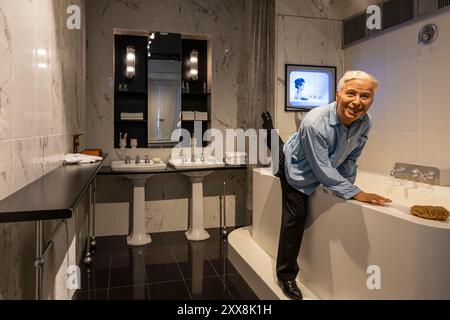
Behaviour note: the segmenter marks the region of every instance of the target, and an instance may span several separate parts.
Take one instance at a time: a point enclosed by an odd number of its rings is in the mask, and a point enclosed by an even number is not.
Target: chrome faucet
[[[430,181],[434,179],[435,179],[436,175],[437,174],[432,171],[430,171],[426,173],[422,173],[419,169],[415,168],[411,171],[411,176],[416,179],[418,179],[422,181]]]
[[[420,165],[404,163],[396,163],[393,169],[390,170],[390,175],[393,177],[413,181],[426,183],[434,185],[439,185],[442,183],[441,178],[440,169],[435,167],[431,167]]]
[[[415,168],[411,171],[411,176],[416,179],[418,179],[419,178],[424,180],[424,175],[419,169]]]
[[[395,177],[400,174],[404,174],[406,171],[407,170],[403,167],[398,167],[400,168],[394,168],[390,170],[390,176]]]
[[[137,155],[136,158],[135,163],[138,164],[140,163],[140,155]]]

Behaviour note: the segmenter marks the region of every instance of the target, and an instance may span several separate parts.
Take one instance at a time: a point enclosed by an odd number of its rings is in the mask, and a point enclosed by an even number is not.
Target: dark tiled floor
[[[191,242],[187,241],[183,232],[173,232],[152,234],[152,244],[141,247],[127,247],[125,236],[97,238],[97,245],[94,262],[91,267],[81,266],[82,274],[82,288],[76,292],[74,299],[81,300],[209,300],[257,300],[258,298],[227,258],[228,244],[222,240],[219,228],[209,230],[211,238],[205,241],[197,242]]]

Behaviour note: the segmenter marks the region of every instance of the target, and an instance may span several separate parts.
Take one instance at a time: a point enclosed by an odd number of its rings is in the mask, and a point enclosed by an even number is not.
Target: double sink
[[[167,168],[167,166],[164,162],[159,159],[155,160],[155,159],[147,162],[143,160],[133,161],[129,163],[125,161],[112,161],[111,170],[115,172],[128,173],[144,173],[163,170]],[[177,170],[196,169],[221,168],[220,167],[225,167],[225,163],[217,160],[213,159],[202,161],[186,161],[182,159],[172,159],[168,161],[170,166]]]
[[[143,160],[133,161],[128,163],[125,161],[112,161],[111,166],[111,170],[115,172],[130,173],[143,173],[155,171],[162,170],[166,169],[166,165],[163,161],[157,160],[150,160],[147,162]]]
[[[179,170],[190,179],[192,192],[192,198],[190,202],[189,219],[189,229],[185,233],[187,239],[193,241],[207,240],[210,236],[204,227],[203,196],[203,178],[214,171],[202,169],[211,169],[224,167],[226,163],[213,159],[209,159],[205,161],[188,161],[185,159],[175,159],[169,160],[169,165],[176,170],[167,171],[167,165],[159,159],[148,160],[148,157],[145,161],[138,158],[134,161],[112,161],[111,168],[112,171],[127,174],[126,177],[132,181],[133,185],[133,224],[131,232],[127,239],[128,245],[135,246],[147,245],[152,241],[150,235],[147,234],[146,229],[145,200],[145,190],[146,180],[155,174],[166,172],[175,172]],[[190,171],[186,172],[183,170],[194,170],[199,168],[199,171]]]

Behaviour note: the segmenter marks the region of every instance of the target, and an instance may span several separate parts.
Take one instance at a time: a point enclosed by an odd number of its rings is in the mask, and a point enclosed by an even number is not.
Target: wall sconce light
[[[155,38],[156,37],[154,32],[152,32],[148,34],[148,39],[147,50],[147,54],[148,58],[151,58],[151,46],[152,42]]]
[[[199,72],[198,67],[198,52],[197,50],[193,50],[192,52],[191,50],[189,61],[189,68],[190,66],[189,76],[190,80],[198,80],[198,76]]]
[[[135,78],[136,59],[135,48],[132,46],[128,46],[126,49],[126,76],[128,79],[132,79]]]

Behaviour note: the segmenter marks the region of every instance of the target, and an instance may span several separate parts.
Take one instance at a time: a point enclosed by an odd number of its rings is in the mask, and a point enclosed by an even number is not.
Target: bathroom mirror
[[[181,112],[181,83],[182,79],[181,50],[181,34],[150,31],[148,37],[148,110],[148,143],[149,147],[156,146],[170,146],[174,145],[179,141],[171,141],[173,131],[180,132],[181,122],[180,116]]]
[[[208,40],[205,36],[184,36],[180,34],[154,31],[138,31],[118,29],[114,29],[114,142],[115,148],[121,147],[120,138],[126,135],[128,148],[132,139],[138,139],[137,148],[160,147],[173,147],[179,142],[182,129],[193,133],[196,123],[201,123],[202,135],[211,126],[210,107],[211,96],[209,90],[210,67],[208,61],[210,47]]]
[[[160,32],[114,29],[114,142],[115,148],[120,148],[120,137],[127,136],[127,147],[132,147],[130,143],[131,139],[136,139],[138,148],[174,146],[180,139],[171,140],[173,131],[180,133],[181,123],[181,104],[182,94],[181,90],[182,72],[181,58],[182,54],[182,45],[181,34]]]

